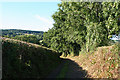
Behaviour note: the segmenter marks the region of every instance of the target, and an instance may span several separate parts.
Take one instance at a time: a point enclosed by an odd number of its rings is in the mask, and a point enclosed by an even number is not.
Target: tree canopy
[[[61,2],[61,3],[57,5],[59,6],[58,11],[55,12],[52,17],[53,17],[55,24],[54,22],[54,27],[47,32],[43,34],[43,39],[44,43],[48,45],[48,47],[49,47],[56,50],[60,52],[64,52],[66,55],[72,53],[75,55],[76,55],[82,50],[86,51],[88,52],[97,47],[100,46],[108,45],[109,43],[110,37],[114,34],[118,34],[120,30],[119,20],[120,12],[120,2]]]

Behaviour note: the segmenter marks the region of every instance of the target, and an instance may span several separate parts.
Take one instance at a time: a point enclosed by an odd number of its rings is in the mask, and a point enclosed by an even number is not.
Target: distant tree
[[[34,31],[24,30],[10,29],[4,29],[6,30],[2,30],[2,36],[5,37],[16,39],[28,42],[32,43],[39,44],[39,41],[43,39],[43,32],[41,31]],[[27,35],[27,33],[28,33],[28,34]]]
[[[35,36],[37,35],[18,35],[12,38],[20,40],[23,41],[25,41],[31,43],[39,44],[39,39]]]

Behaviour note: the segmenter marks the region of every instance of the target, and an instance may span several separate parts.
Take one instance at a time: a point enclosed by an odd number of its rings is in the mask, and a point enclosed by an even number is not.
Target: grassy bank
[[[59,58],[59,53],[58,53],[55,51],[45,47],[38,45],[34,44],[21,41],[7,38],[2,38],[2,49],[3,53],[2,51],[3,65],[2,63],[3,69],[3,78],[45,78],[48,74],[50,72],[58,65],[60,61],[59,59],[60,57]]]
[[[78,63],[79,65],[80,66],[87,71],[88,71],[88,73],[91,77],[92,78],[117,78],[119,77],[119,73],[120,67],[119,69],[120,65],[119,67],[120,61],[120,57],[119,59],[120,51],[120,44],[116,44],[112,46],[106,46],[97,48],[97,50],[91,53],[82,54],[81,53],[79,57],[68,57],[70,58],[74,61]]]

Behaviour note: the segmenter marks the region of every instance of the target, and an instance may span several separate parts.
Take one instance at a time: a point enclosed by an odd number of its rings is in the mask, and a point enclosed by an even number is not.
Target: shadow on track
[[[47,78],[59,78],[57,76],[61,74],[61,70],[64,68],[64,64],[68,63],[66,64],[68,64],[67,67],[67,72],[66,70],[64,78],[87,78],[88,74],[87,76],[87,71],[83,70],[82,67],[81,67],[75,62],[69,59],[65,59],[61,58],[61,64],[49,74]],[[59,77],[62,78],[64,77]]]

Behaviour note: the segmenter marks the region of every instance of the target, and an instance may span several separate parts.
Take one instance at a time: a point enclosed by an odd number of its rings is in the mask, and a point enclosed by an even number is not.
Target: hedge
[[[45,47],[38,45],[34,44],[21,41],[7,38],[2,38],[2,60],[3,58],[2,63],[2,74],[3,78],[44,78],[58,65],[60,61],[60,57],[59,53],[58,53],[55,51]]]

